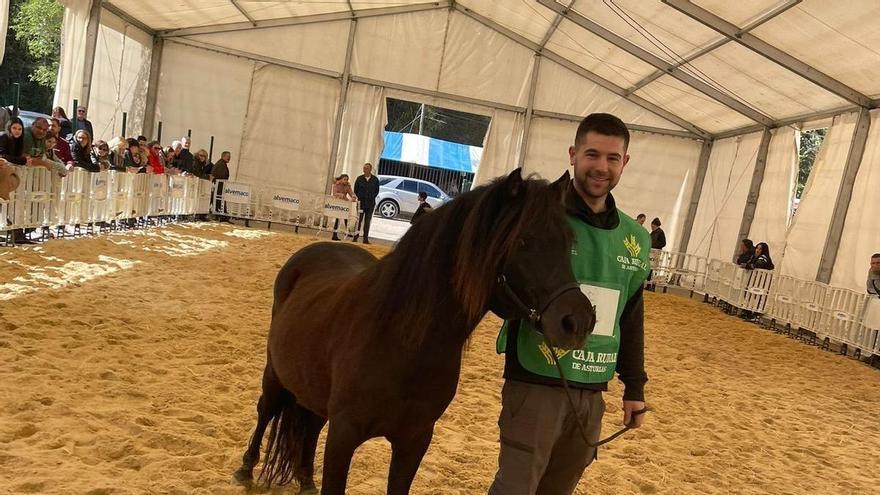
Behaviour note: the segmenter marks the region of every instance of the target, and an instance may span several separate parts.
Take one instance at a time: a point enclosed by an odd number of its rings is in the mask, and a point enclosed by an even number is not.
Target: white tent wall
[[[630,159],[626,166],[621,180],[615,189],[614,196],[620,209],[633,217],[641,213],[647,214],[646,228],[654,217],[660,218],[667,242],[666,250],[675,251],[679,243],[694,185],[702,145],[700,141],[635,131],[631,132],[631,138],[628,152]]]
[[[341,73],[344,67],[347,37],[351,20],[339,21],[230,32],[223,33],[187,36],[188,39],[220,47],[238,50],[283,61],[296,63]]]
[[[358,20],[351,63],[351,71],[352,75],[436,91],[439,78],[447,21],[450,14],[447,10],[433,10],[424,12],[366,18]]]
[[[82,90],[84,63],[86,47],[86,35],[90,13],[91,2],[84,0],[66,0],[62,2],[66,6],[62,23],[60,63],[53,102],[53,106],[61,106],[67,111],[68,117],[75,118],[75,109],[71,107],[73,99],[82,100]]]
[[[770,248],[771,257],[775,257],[775,263],[779,262],[785,243],[786,233],[788,229],[798,172],[798,155],[794,129],[790,127],[772,129],[770,142],[763,179],[760,189],[758,201],[748,237],[755,242],[766,242]]]
[[[871,122],[865,150],[855,182],[839,247],[833,269],[831,283],[836,286],[846,287],[860,292],[865,290],[866,277],[871,255],[880,251],[880,202],[877,195],[880,190],[880,110],[870,111]]]
[[[333,130],[341,86],[337,79],[271,65],[263,65],[254,71],[252,87],[242,139],[240,164],[235,179],[245,182],[270,184],[320,194],[325,193]]]
[[[762,133],[758,132],[716,141],[713,145],[699,202],[688,246],[688,253],[729,261],[733,259],[737,243],[737,237],[740,227],[760,144]]]
[[[529,86],[535,58],[532,51],[474,20],[454,11],[450,11],[448,33],[447,31],[438,86],[438,91],[523,107],[527,105]]]
[[[5,55],[5,46],[10,10],[9,0],[0,0],[0,64],[3,60]]]
[[[474,186],[479,186],[498,176],[506,174],[516,168],[519,159],[524,127],[524,114],[520,113],[501,110],[496,110],[492,116],[485,142],[479,167],[475,173]]]
[[[631,158],[614,192],[614,196],[621,211],[633,217],[644,211],[650,218],[659,217],[667,236],[667,249],[674,250],[680,236],[692,192],[701,149],[700,141],[632,131],[628,152]],[[534,118],[532,125],[524,166],[525,173],[536,173],[549,180],[555,180],[568,169],[572,173],[567,150],[574,140],[578,122],[547,118]]]
[[[551,60],[545,58],[541,61],[535,97],[534,108],[538,110],[577,116],[584,116],[594,112],[606,112],[616,115],[628,124],[644,125],[673,130],[682,130],[682,128],[656,115],[649,111],[618,96]]]
[[[167,146],[173,141],[187,135],[187,130],[192,130],[192,151],[209,148],[210,136],[215,136],[213,159],[217,159],[221,151],[230,151],[232,155],[230,171],[232,177],[241,158],[242,129],[249,99],[254,63],[245,59],[225,55],[166,41],[163,50],[156,109],[155,128],[144,132],[149,136],[156,136],[158,123],[162,122],[162,144]]]
[[[88,118],[93,123],[94,139],[108,140],[121,134],[123,112],[127,113],[126,136],[138,135],[142,130],[152,51],[152,36],[125,22],[104,9],[101,15],[101,24],[99,28],[89,101]]]
[[[857,112],[836,116],[818,153],[787,236],[780,271],[783,275],[789,275],[808,280],[815,280],[842,178],[858,116]]]
[[[384,129],[387,123],[387,108],[384,88],[364,84],[352,83],[348,89],[348,94],[343,114],[343,119],[338,153],[334,176],[344,173],[348,174],[352,179],[361,174],[363,164],[368,162],[373,164],[374,172],[378,172],[378,161],[384,146]]]

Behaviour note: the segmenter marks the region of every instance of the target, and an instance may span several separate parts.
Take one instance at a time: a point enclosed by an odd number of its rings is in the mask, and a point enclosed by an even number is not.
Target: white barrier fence
[[[190,176],[174,176],[113,172],[92,173],[81,169],[73,169],[67,176],[62,178],[43,168],[20,168],[21,182],[8,201],[0,200],[0,231],[10,231],[16,229],[83,225],[160,216],[206,214],[210,211],[210,201],[212,186],[210,181]]]
[[[818,343],[834,341],[842,345],[844,350],[853,349],[857,355],[880,356],[880,298],[870,295],[813,281],[806,281],[760,269],[747,269],[728,262],[681,253],[652,250],[652,283],[657,287],[679,287],[715,300],[733,309],[758,314],[773,324],[809,336],[809,340]]]
[[[345,235],[355,235],[359,233],[358,226],[359,204],[331,196],[263,185],[257,185],[228,181],[218,181],[216,198],[212,208],[212,212],[236,218],[303,227],[325,231],[330,231]]]

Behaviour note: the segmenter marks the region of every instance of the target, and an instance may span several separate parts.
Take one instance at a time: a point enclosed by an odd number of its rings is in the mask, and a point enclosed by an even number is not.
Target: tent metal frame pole
[[[689,206],[678,244],[677,252],[687,253],[689,242],[692,232],[708,168],[712,147],[715,141],[709,140],[705,140],[702,146],[694,185]]]
[[[102,6],[101,0],[93,0],[90,7],[89,18],[86,33],[85,50],[83,64],[83,77],[79,101],[81,106],[88,108],[96,55],[98,31],[99,31]],[[74,116],[77,109],[73,109]]]
[[[830,283],[851,199],[855,180],[857,176],[864,153],[871,123],[869,110],[863,107],[859,112],[857,124],[852,138],[843,174],[836,199],[826,240],[816,277],[816,281],[823,283]]]
[[[522,168],[524,164],[526,152],[527,152],[534,109],[534,101],[537,87],[539,70],[542,57],[539,53],[535,53],[533,68],[530,84],[527,106],[524,119],[523,131],[517,163],[517,168]]]
[[[734,252],[739,244],[740,240],[748,237],[753,222],[766,169],[766,162],[769,150],[769,146],[772,138],[772,134],[770,128],[764,128],[761,141],[759,147],[749,191],[744,208],[743,214]]]
[[[870,108],[873,104],[871,98],[850,87],[749,33],[740,33],[739,27],[692,3],[688,0],[660,0],[672,8],[698,22],[724,35],[769,60],[787,69],[801,77],[846,100],[857,105]]]
[[[257,21],[239,4],[238,0],[229,0],[232,5],[255,27],[257,26]]]
[[[599,37],[658,69],[666,70],[669,75],[727,107],[757,122],[767,126],[772,123],[772,118],[762,113],[736,98],[725,93],[684,71],[679,68],[670,68],[670,64],[665,60],[618,35],[580,14],[569,9],[553,0],[536,0],[542,5],[558,13],[562,13],[567,19],[587,31]]]
[[[788,1],[772,9],[741,28],[736,35],[739,35],[751,31],[762,25],[802,2],[804,0],[788,0]],[[669,68],[678,68],[688,64],[699,58],[732,41],[729,37],[725,37],[712,43],[685,57],[681,60],[669,66]],[[657,70],[657,71],[639,81],[628,89],[629,92],[634,92],[666,74],[668,70]]]
[[[229,23],[205,26],[190,27],[159,31],[158,35],[162,37],[176,37],[207,34],[212,34],[237,31],[327,22],[385,16],[450,8],[454,3],[449,0],[439,0],[434,2],[390,7],[354,10],[346,10],[332,13],[264,20],[256,20],[254,24],[246,22]]]
[[[147,136],[153,136],[153,129],[155,125],[155,118],[158,95],[159,77],[161,73],[161,65],[164,46],[164,39],[159,37],[154,36],[151,54],[151,61],[145,105],[143,125],[141,134]]]
[[[327,172],[326,189],[329,195],[332,191],[334,173],[338,156],[338,150],[340,143],[343,120],[343,116],[347,100],[351,78],[350,75],[351,61],[355,38],[355,34],[357,25],[357,19],[351,18],[350,23],[344,70],[341,80],[341,91],[337,108],[331,144],[331,149]]]
[[[775,128],[804,123],[821,119],[835,117],[835,116],[859,111],[860,107],[856,106],[847,106],[841,108],[819,111],[778,120],[773,123],[770,128]],[[715,140],[724,139],[750,133],[761,131],[764,126],[754,125],[744,127],[715,134],[713,137]]]
[[[638,106],[691,132],[695,138],[700,139],[711,138],[711,134],[686,120],[636,95],[628,94],[626,90],[612,82],[605,79],[547,49],[542,49],[540,45],[483,16],[456,3],[455,8],[461,13],[521,45],[564,67],[582,77],[621,97]]]
[[[118,7],[106,0],[101,2],[104,9],[128,23],[134,26],[150,36],[156,36],[157,32],[156,31]]]

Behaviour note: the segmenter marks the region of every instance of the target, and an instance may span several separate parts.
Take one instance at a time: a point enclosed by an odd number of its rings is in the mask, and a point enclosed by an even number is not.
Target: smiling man
[[[618,211],[610,191],[617,185],[628,161],[629,132],[621,119],[609,114],[590,114],[580,124],[568,153],[574,176],[566,198],[566,207],[574,237],[571,258],[573,272],[582,290],[596,306],[597,322],[583,349],[570,352],[554,349],[571,390],[575,408],[570,406],[557,369],[542,335],[527,322],[508,322],[498,338],[498,351],[505,353],[505,382],[502,392],[502,411],[499,419],[500,439],[499,469],[489,493],[493,495],[553,495],[573,493],[584,470],[596,458],[597,450],[585,441],[578,428],[578,420],[583,425],[591,444],[598,442],[605,405],[602,393],[616,373],[625,385],[623,400],[623,422],[633,428],[641,426],[645,416],[635,413],[644,409],[644,388],[647,378],[644,368],[644,345],[642,285],[648,274],[651,241],[647,231],[627,215]]]

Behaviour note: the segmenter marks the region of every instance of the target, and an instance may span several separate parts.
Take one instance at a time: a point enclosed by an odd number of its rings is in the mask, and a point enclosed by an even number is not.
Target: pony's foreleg
[[[352,423],[341,418],[330,418],[330,423],[325,446],[321,491],[321,495],[344,495],[352,457],[355,451],[367,438],[360,428]]]
[[[247,449],[242,458],[242,465],[234,474],[235,480],[247,484],[253,481],[253,470],[260,458],[260,450],[264,433],[271,420],[279,414],[283,407],[283,401],[284,389],[275,376],[270,363],[267,362],[262,381],[262,393],[258,401],[257,410],[257,423]]]
[[[398,435],[387,436],[392,446],[392,458],[389,473],[387,495],[407,495],[423,458],[431,442],[433,434],[433,423],[424,428]]]

